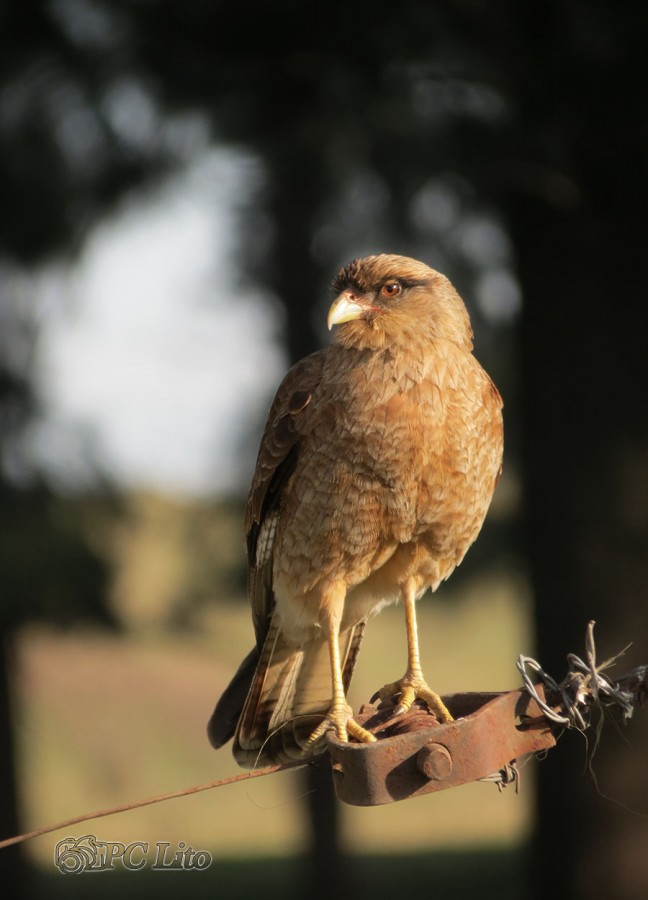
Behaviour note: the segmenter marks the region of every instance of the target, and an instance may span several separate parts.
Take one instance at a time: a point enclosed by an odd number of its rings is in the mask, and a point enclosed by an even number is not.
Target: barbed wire
[[[613,682],[604,672],[620,658],[627,649],[597,665],[594,632],[595,621],[590,621],[587,626],[585,661],[573,653],[567,654],[568,672],[559,684],[534,658],[519,655],[516,665],[522,677],[525,688],[538,705],[547,719],[555,724],[584,731],[589,727],[592,709],[598,707],[614,707],[620,711],[623,721],[627,722],[633,715],[636,708],[642,704],[648,695],[648,666],[640,666]],[[544,699],[536,686],[539,682],[546,688]]]

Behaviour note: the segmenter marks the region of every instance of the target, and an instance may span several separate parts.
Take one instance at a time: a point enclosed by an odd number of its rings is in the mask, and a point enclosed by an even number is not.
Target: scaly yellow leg
[[[408,662],[405,675],[399,681],[386,685],[377,692],[372,699],[388,700],[398,693],[400,702],[394,714],[402,714],[409,710],[416,699],[422,699],[441,722],[448,722],[454,719],[438,694],[430,689],[423,675],[420,661],[416,612],[416,591],[415,582],[409,579],[402,588],[402,595],[405,612],[406,628],[408,648]]]
[[[320,741],[329,729],[334,728],[339,740],[347,742],[350,735],[361,742],[368,743],[376,741],[375,736],[357,723],[353,717],[353,712],[346,699],[342,674],[342,668],[339,645],[339,629],[337,624],[331,624],[328,637],[328,642],[332,684],[332,701],[327,715],[317,728],[312,732],[303,745],[305,751]]]

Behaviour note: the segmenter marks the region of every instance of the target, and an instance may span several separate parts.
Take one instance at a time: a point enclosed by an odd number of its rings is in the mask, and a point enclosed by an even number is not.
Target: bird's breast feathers
[[[283,495],[275,546],[274,565],[275,598],[292,620],[317,604],[317,595],[338,580],[355,600],[358,621],[384,601],[396,599],[405,571],[420,572],[422,587],[435,586],[453,570],[477,535],[487,509],[501,462],[501,436],[494,451],[491,436],[501,434],[499,397],[473,355],[450,343],[422,356],[410,355],[405,365],[389,352],[362,354],[334,346],[328,349],[322,379],[294,423],[300,435],[297,463]]]

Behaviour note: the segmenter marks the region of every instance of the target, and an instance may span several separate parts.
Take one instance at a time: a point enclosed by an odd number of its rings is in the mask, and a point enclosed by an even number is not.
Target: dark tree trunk
[[[640,167],[631,169],[637,180],[624,180],[632,163],[630,134],[618,133],[618,151],[601,169],[582,170],[584,194],[575,211],[552,210],[548,205],[527,200],[514,203],[512,218],[525,300],[521,337],[524,410],[527,546],[535,603],[539,660],[553,676],[563,677],[567,651],[583,651],[586,622],[594,618],[600,661],[633,642],[633,646],[614,670],[619,674],[648,660],[648,377],[646,341],[646,181]],[[608,725],[592,763],[603,797],[586,768],[589,746],[577,735],[567,734],[539,769],[538,802],[539,823],[534,848],[534,881],[537,897],[601,900],[642,900],[648,896],[648,722],[644,713],[628,730],[629,748]],[[591,147],[601,147],[597,121],[592,119]],[[619,803],[644,813],[642,819]]]
[[[352,869],[342,849],[340,821],[340,805],[334,791],[330,761],[328,756],[318,759],[306,769],[305,779],[307,788],[306,803],[311,841],[308,859],[305,893],[314,900],[343,900],[357,896],[351,881]]]
[[[305,138],[295,134],[294,139],[287,139],[278,147],[270,146],[264,158],[268,166],[272,193],[269,208],[275,229],[271,258],[269,262],[270,281],[286,311],[285,330],[286,345],[291,363],[319,348],[321,344],[314,318],[316,292],[323,279],[322,267],[315,260],[312,251],[314,235],[313,223],[317,220],[317,213],[329,192],[326,167],[320,150]],[[284,126],[289,133],[299,131],[299,120],[290,121]]]
[[[10,685],[11,659],[11,646],[7,635],[0,635],[0,838],[6,838],[19,833],[21,829],[19,824],[14,749],[12,734],[11,695]],[[11,888],[19,889],[20,897],[28,897],[28,874],[24,860],[23,849],[20,845],[0,850],[0,879],[5,895],[11,894]]]
[[[313,318],[313,292],[323,279],[323,274],[311,252],[313,222],[328,190],[322,155],[316,146],[311,147],[305,138],[295,135],[294,140],[284,140],[279,147],[269,148],[266,158],[270,171],[272,188],[270,208],[275,228],[271,266],[272,284],[287,312],[285,330],[287,347],[291,363],[320,347]],[[342,900],[347,896],[348,878],[343,874],[345,866],[341,846],[339,804],[335,795],[328,758],[316,761],[304,770],[305,812],[308,819],[310,838],[307,879],[309,892],[314,899],[335,897]],[[298,124],[291,120],[285,127],[298,130]]]
[[[535,601],[537,656],[546,670],[559,679],[565,674],[567,652],[583,652],[586,623],[593,618],[600,661],[634,642],[614,671],[619,674],[648,660],[648,385],[646,262],[648,243],[648,120],[644,92],[646,13],[598,0],[585,4],[553,2],[507,3],[498,33],[506,34],[500,55],[516,124],[499,150],[511,156],[506,172],[507,194],[501,198],[515,246],[524,300],[520,337],[527,556]],[[648,897],[648,718],[644,711],[626,731],[630,747],[608,722],[592,763],[600,793],[585,761],[596,740],[567,733],[539,768],[537,829],[533,849],[533,895],[544,900],[639,900]]]

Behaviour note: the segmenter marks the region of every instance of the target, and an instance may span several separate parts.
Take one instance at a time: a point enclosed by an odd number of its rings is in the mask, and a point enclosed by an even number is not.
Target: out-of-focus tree
[[[30,620],[47,621],[63,628],[79,618],[110,623],[111,618],[103,603],[105,565],[86,542],[82,526],[83,505],[79,499],[66,503],[55,495],[40,476],[26,466],[21,444],[33,407],[30,387],[17,362],[17,349],[25,344],[25,335],[17,314],[11,317],[0,301],[3,325],[0,335],[0,455],[2,476],[0,480],[0,564],[1,580],[0,603],[0,756],[3,762],[0,772],[0,833],[5,836],[20,832],[15,774],[15,749],[12,737],[14,640],[15,630]],[[29,882],[22,870],[21,848],[13,847],[0,854],[0,874],[6,884],[24,884],[25,897],[29,895]]]
[[[104,77],[95,65],[86,65],[72,38],[60,24],[53,3],[7,3],[0,10],[0,572],[0,759],[0,831],[4,837],[20,831],[15,778],[15,751],[12,738],[13,640],[17,627],[37,618],[62,627],[80,619],[112,622],[104,603],[106,565],[85,539],[82,518],[87,512],[81,499],[66,500],[56,495],[31,463],[25,438],[37,407],[29,379],[36,337],[34,304],[21,277],[21,268],[37,264],[53,254],[78,250],[90,225],[127,189],[158,168],[159,159],[145,158],[120,137],[97,101],[95,90]],[[0,874],[4,885],[21,885],[22,895],[29,896],[29,882],[23,870],[21,848],[15,847],[0,853]],[[101,43],[101,24],[95,19],[94,34]]]
[[[522,383],[527,552],[535,598],[538,652],[547,670],[563,676],[566,652],[583,648],[585,621],[596,618],[600,661],[634,642],[615,670],[620,673],[646,661],[648,650],[648,618],[645,613],[648,584],[648,425],[645,396],[648,366],[643,337],[646,326],[644,274],[648,227],[644,213],[648,199],[648,115],[643,94],[644,47],[648,22],[646,9],[618,8],[612,3],[523,4],[516,12],[509,8],[514,29],[498,52],[516,61],[507,88],[516,112],[516,156],[502,201],[509,223],[525,298],[519,352]],[[645,765],[648,725],[643,716],[629,731],[630,748],[609,729],[592,761],[603,797],[584,773],[585,747],[573,736],[541,766],[537,796],[539,819],[533,875],[537,896],[638,900],[648,893],[648,872],[643,855],[648,842],[648,771]],[[567,865],[558,873],[546,865],[557,847],[569,847]],[[505,34],[507,21],[498,22]]]

